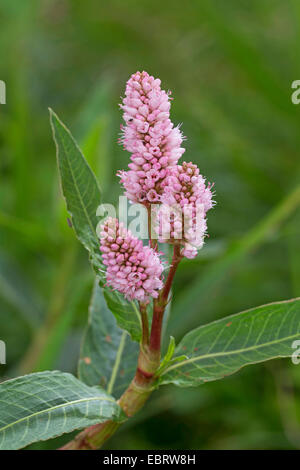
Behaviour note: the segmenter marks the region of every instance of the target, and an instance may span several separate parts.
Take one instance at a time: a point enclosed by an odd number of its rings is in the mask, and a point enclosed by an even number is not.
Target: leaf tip
[[[51,109],[53,108],[48,107],[49,114],[50,118],[50,122],[52,120],[53,116],[56,116],[53,110]]]

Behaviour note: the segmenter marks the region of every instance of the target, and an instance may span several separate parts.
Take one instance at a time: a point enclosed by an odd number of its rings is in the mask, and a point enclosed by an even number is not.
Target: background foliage
[[[215,182],[217,206],[209,215],[209,239],[197,260],[182,263],[178,272],[169,330],[178,339],[191,327],[264,303],[300,296],[300,263],[299,246],[300,224],[299,197],[299,131],[300,107],[291,103],[291,82],[300,78],[300,4],[298,0],[237,0],[161,1],[113,0],[109,2],[58,0],[29,1],[2,0],[0,8],[1,27],[0,31],[1,77],[7,84],[7,104],[0,107],[0,336],[7,343],[7,366],[0,365],[1,378],[12,377],[25,372],[57,368],[75,373],[82,333],[87,316],[93,277],[86,255],[66,222],[67,215],[59,188],[54,149],[49,123],[47,107],[53,108],[70,127],[101,183],[104,201],[115,203],[120,192],[115,170],[127,166],[128,156],[117,144],[121,116],[117,106],[128,76],[136,70],[144,70],[161,77],[164,87],[173,91],[172,120],[183,123],[182,130],[187,137],[185,158],[196,162],[209,180]],[[143,412],[126,425],[105,447],[113,449],[206,448],[300,448],[300,369],[285,360],[247,368],[223,381],[185,390],[166,386],[153,396]],[[67,440],[66,436],[51,442],[36,444],[34,448],[53,448]]]

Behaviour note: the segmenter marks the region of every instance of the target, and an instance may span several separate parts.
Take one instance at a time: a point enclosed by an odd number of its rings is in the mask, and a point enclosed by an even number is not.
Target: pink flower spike
[[[102,254],[103,263],[106,267],[106,275],[107,285],[120,292],[129,300],[137,300],[145,303],[149,302],[150,297],[157,298],[158,292],[163,286],[161,279],[163,267],[158,255],[153,249],[148,246],[143,246],[142,241],[133,236],[130,231],[127,231],[122,223],[119,223],[117,219],[108,218],[103,225],[101,234],[100,247]],[[114,237],[110,236],[114,230]]]
[[[125,189],[125,195],[133,202],[145,203],[150,202],[159,202],[162,190],[162,184],[170,168],[175,166],[185,150],[181,145],[183,138],[179,128],[174,126],[170,119],[170,94],[160,88],[160,79],[155,79],[146,72],[135,72],[127,82],[123,104],[119,105],[124,111],[123,117],[126,125],[122,127],[122,136],[121,141],[125,149],[131,153],[131,163],[128,171],[117,172]]]
[[[214,203],[210,184],[205,185],[205,179],[200,173],[196,164],[183,162],[183,164],[171,169],[168,176],[163,183],[163,192],[161,199],[163,204],[159,212],[157,222],[157,228],[161,242],[178,243],[183,245],[182,255],[188,258],[193,258],[197,255],[197,251],[203,246],[207,228],[206,219],[206,212],[213,207]],[[172,209],[172,219],[166,217],[166,213]]]

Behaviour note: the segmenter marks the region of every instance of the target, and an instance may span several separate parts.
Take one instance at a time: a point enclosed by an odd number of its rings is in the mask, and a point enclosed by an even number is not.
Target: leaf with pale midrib
[[[139,348],[137,343],[131,341],[127,332],[122,330],[118,327],[115,319],[108,308],[104,299],[103,292],[96,278],[89,311],[89,320],[82,344],[79,363],[79,378],[87,384],[91,386],[100,385],[115,396],[119,397],[129,384],[134,375],[137,362]]]
[[[214,322],[191,331],[184,337],[176,349],[175,356],[186,355],[188,358],[167,368],[160,379],[160,384],[172,383],[181,386],[191,386],[198,385],[204,382],[216,380],[233,373],[247,365],[281,357],[290,357],[293,353],[292,343],[300,337],[300,299],[292,299],[292,300],[264,305]]]
[[[99,242],[96,231],[98,220],[96,214],[97,209],[101,201],[101,195],[99,186],[94,174],[84,157],[71,133],[54,112],[50,109],[50,117],[54,140],[56,144],[57,154],[57,160],[63,193],[66,200],[67,208],[72,217],[72,223],[77,236],[81,242],[89,252],[91,262],[98,276],[100,276],[102,285],[105,285],[105,277],[101,272],[104,268],[101,259],[99,247]],[[115,316],[119,326],[129,332],[133,340],[139,341],[141,337],[141,324],[136,304],[133,302],[129,302],[119,293],[105,287],[105,298],[111,311]]]
[[[117,421],[123,420],[124,416],[121,409],[112,397],[99,387],[89,387],[70,374],[56,371],[50,372],[46,371],[25,376],[4,382],[0,386],[0,450],[18,449],[41,440],[45,440],[82,428],[111,419]]]
[[[90,167],[81,152],[75,140],[70,132],[54,112],[50,109],[50,117],[54,140],[56,144],[57,154],[57,162],[59,170],[62,189],[66,202],[68,211],[72,217],[72,222],[77,236],[84,246],[90,253],[92,257],[99,252],[99,245],[96,232],[97,221],[96,211],[101,201],[101,194],[99,185]]]

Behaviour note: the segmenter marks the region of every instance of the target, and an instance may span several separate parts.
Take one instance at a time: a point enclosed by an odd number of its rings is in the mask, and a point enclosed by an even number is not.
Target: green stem
[[[97,424],[86,429],[80,433],[71,441],[64,446],[58,450],[96,450],[100,448],[106,440],[110,438],[110,436],[116,432],[120,425],[121,424],[111,421],[106,421],[105,423]]]

